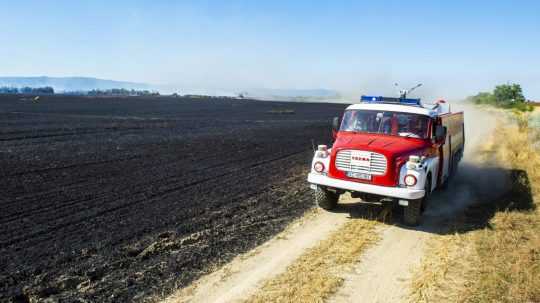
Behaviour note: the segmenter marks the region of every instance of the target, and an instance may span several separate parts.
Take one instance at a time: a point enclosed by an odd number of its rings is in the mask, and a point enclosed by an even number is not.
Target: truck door
[[[451,164],[450,161],[452,152],[452,144],[451,127],[449,121],[451,119],[445,118],[442,119],[442,125],[446,127],[447,129],[446,139],[444,144],[443,145],[441,151],[442,149],[442,174],[440,182],[442,183],[446,181],[449,175],[450,171]]]
[[[443,157],[443,171],[442,178],[441,182],[445,182],[449,175],[450,169],[450,165],[451,145],[451,138],[450,134],[447,133],[447,137],[446,138],[445,143],[442,147]]]

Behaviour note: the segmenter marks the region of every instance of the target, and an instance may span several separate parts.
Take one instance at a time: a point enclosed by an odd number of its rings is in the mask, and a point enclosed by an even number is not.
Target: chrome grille
[[[367,173],[373,175],[385,175],[386,171],[387,163],[386,157],[380,153],[371,152],[370,163],[369,167],[365,166],[351,165],[351,150],[342,150],[337,153],[335,161],[336,169],[343,171],[347,171],[363,173]]]

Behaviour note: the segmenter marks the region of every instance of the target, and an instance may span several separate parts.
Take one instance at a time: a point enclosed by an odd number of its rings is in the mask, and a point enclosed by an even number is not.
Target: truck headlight
[[[324,171],[325,167],[323,163],[321,162],[315,162],[314,167],[313,165],[314,170],[318,173],[322,173]]]
[[[417,178],[413,175],[409,175],[411,174],[404,176],[404,183],[408,186],[412,186],[416,185],[417,181]]]

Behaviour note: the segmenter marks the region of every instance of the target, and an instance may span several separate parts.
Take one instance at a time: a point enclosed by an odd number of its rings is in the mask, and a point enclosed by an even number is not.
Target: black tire
[[[449,184],[453,178],[457,175],[458,169],[458,154],[455,154],[452,158],[451,167],[449,168],[450,170],[449,176],[447,178],[441,186],[440,188],[443,190],[444,190],[448,189],[449,185]]]
[[[320,187],[319,186],[315,192],[315,200],[318,206],[326,210],[330,210],[334,209],[337,205],[339,197],[339,194],[331,192],[328,191]]]
[[[419,225],[421,217],[423,211],[427,207],[429,199],[431,188],[431,175],[428,175],[427,179],[424,186],[425,194],[423,198],[413,200],[409,200],[409,205],[404,207],[403,214],[404,223],[409,226],[415,226]]]
[[[421,211],[423,212],[428,207],[430,200],[429,202],[429,198],[431,194],[432,178],[431,174],[432,173],[428,174],[427,179],[425,183],[424,189],[425,193],[424,197],[420,199],[421,201]]]
[[[403,215],[404,223],[409,226],[416,226],[419,224],[421,215],[421,209],[422,199],[417,199],[415,200],[410,200],[408,206],[405,206],[403,210]]]
[[[452,163],[453,163],[452,168],[452,177],[455,177],[457,175],[458,171],[460,155],[459,154],[455,154]]]

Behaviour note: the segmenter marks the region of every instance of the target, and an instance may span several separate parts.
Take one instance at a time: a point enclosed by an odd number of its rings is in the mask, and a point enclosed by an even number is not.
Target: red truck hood
[[[431,144],[425,140],[420,139],[386,135],[376,134],[366,134],[347,132],[339,132],[336,140],[333,145],[333,148],[338,149],[353,149],[374,151],[385,154],[387,157],[398,155],[419,149],[423,149]]]
[[[398,184],[399,170],[400,165],[403,165],[408,155],[415,154],[419,155],[424,154],[430,149],[431,145],[430,140],[377,134],[356,133],[348,132],[339,132],[337,138],[332,147],[331,162],[329,172],[329,176],[333,178],[348,180],[350,181],[368,183],[385,186],[395,186]],[[373,176],[372,181],[364,181],[347,177],[345,172],[338,170],[335,165],[335,159],[337,152],[344,149],[348,149],[369,151],[383,154],[387,160],[387,169],[385,175],[377,176]],[[403,156],[399,161],[396,158]]]

